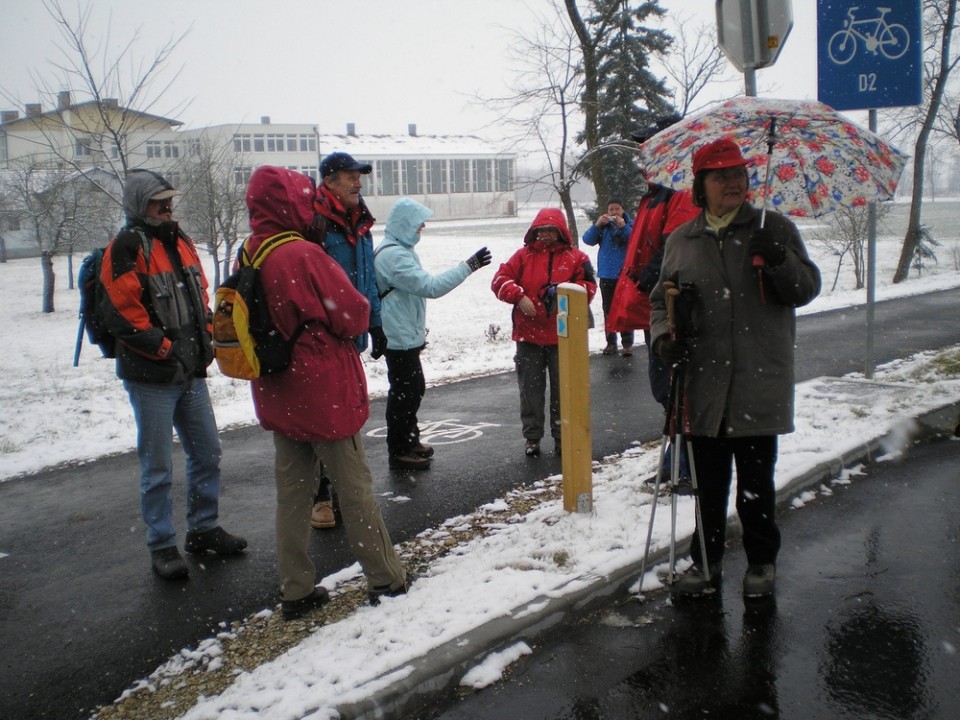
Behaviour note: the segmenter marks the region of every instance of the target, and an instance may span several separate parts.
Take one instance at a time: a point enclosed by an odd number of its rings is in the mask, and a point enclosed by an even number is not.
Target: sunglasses
[[[172,200],[166,199],[168,200],[151,200],[150,203],[158,205],[158,213],[172,213],[172,207],[173,205]]]

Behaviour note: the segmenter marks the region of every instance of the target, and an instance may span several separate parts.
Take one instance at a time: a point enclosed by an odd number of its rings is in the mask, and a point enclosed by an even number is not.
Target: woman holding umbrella
[[[767,596],[773,592],[780,535],[775,519],[774,473],[778,435],[793,432],[795,309],[812,301],[820,291],[820,272],[807,253],[795,224],[776,212],[764,216],[747,202],[748,174],[739,146],[730,138],[721,138],[698,149],[693,156],[693,203],[702,209],[697,217],[674,231],[667,240],[660,282],[651,294],[653,349],[669,367],[682,367],[686,401],[685,434],[691,439],[705,549],[695,539],[690,550],[694,565],[674,586],[677,595],[698,595],[720,588],[727,508],[734,461],[737,469],[736,505],[749,566],[742,585],[745,597]],[[684,326],[680,332],[671,333],[665,291],[666,280],[696,294]]]

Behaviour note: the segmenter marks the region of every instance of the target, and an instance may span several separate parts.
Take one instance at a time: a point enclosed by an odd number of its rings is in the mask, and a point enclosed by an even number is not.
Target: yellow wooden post
[[[591,513],[593,508],[592,487],[592,443],[590,405],[588,328],[589,321],[587,293],[583,287],[569,282],[558,286],[558,306],[557,325],[559,340],[559,358],[563,491],[564,509],[570,512]]]

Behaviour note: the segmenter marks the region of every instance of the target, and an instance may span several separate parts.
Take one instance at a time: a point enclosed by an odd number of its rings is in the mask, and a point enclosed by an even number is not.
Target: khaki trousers
[[[282,599],[289,601],[301,599],[312,592],[316,583],[316,568],[308,553],[311,513],[318,486],[317,462],[322,463],[326,474],[331,480],[339,500],[341,516],[353,554],[359,561],[370,590],[398,589],[405,584],[406,576],[392,543],[372,488],[373,478],[367,463],[360,434],[334,441],[310,442],[293,440],[274,432],[275,456],[275,479],[277,495],[276,522],[276,540]]]

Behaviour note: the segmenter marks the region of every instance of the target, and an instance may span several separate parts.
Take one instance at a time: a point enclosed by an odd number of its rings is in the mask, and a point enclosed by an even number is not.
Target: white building
[[[0,112],[0,171],[12,169],[24,160],[122,172],[116,162],[119,156],[116,136],[108,131],[99,115],[102,108],[112,115],[111,127],[124,126],[125,153],[131,167],[145,167],[161,171],[174,185],[178,185],[178,165],[188,160],[192,149],[200,141],[212,142],[228,160],[238,181],[245,184],[256,167],[270,164],[299,171],[317,180],[319,160],[329,152],[344,151],[374,166],[371,175],[363,177],[363,194],[374,216],[383,222],[397,197],[410,196],[433,210],[435,220],[516,216],[516,157],[475,136],[418,135],[415,125],[409,124],[405,135],[359,135],[350,123],[343,134],[321,134],[315,124],[272,124],[267,116],[258,123],[222,125],[186,130],[179,121],[123,108],[114,100],[73,104],[67,91],[58,94],[56,109],[44,111],[38,103],[25,106],[23,116],[17,109]],[[9,253],[16,255],[17,232],[8,221],[3,231]]]

